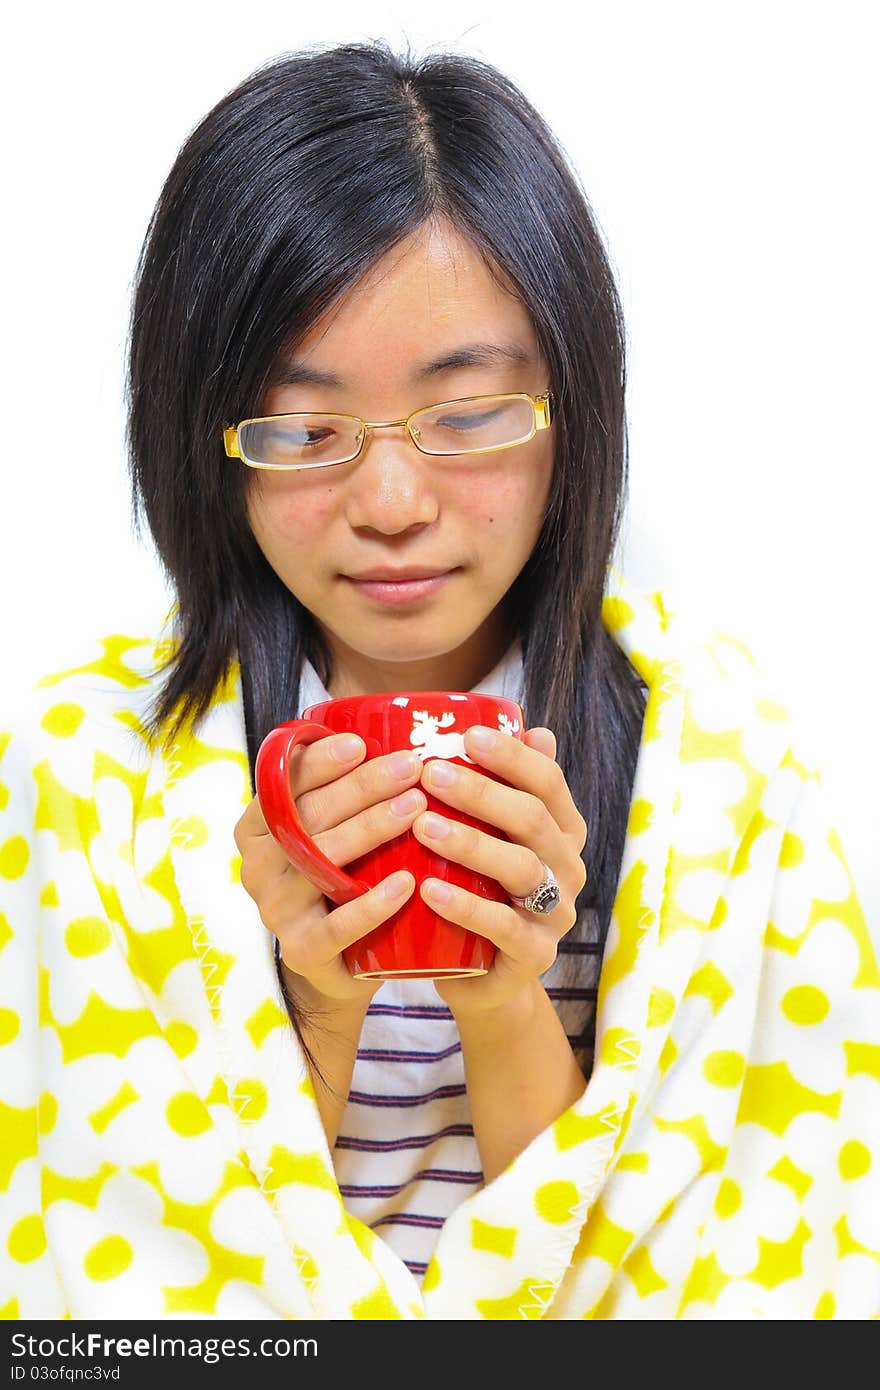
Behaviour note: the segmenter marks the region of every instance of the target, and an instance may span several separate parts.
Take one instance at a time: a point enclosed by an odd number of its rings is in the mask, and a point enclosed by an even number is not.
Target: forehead
[[[468,342],[502,341],[519,343],[529,356],[537,356],[537,337],[529,314],[504,273],[488,266],[477,248],[446,222],[428,224],[383,255],[358,282],[338,298],[295,345],[296,360],[332,370],[348,379],[366,370],[370,376],[385,365],[398,367],[404,360],[421,362]]]

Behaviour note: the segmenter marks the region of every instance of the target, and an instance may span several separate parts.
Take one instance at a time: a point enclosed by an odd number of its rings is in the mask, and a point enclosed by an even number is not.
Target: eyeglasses
[[[525,392],[464,398],[420,409],[400,420],[369,422],[351,415],[303,412],[248,419],[222,430],[226,456],[239,459],[250,468],[296,470],[323,467],[349,462],[361,454],[371,430],[394,426],[405,427],[414,445],[423,453],[434,457],[495,452],[525,443],[551,423],[552,394],[549,389],[536,398]]]

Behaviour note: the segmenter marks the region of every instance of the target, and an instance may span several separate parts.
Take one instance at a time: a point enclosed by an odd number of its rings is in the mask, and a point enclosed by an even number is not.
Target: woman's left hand
[[[471,759],[505,780],[499,784],[478,769],[431,758],[422,771],[421,784],[432,796],[482,822],[499,827],[510,838],[506,841],[450,818],[440,817],[448,832],[439,838],[427,833],[436,816],[426,811],[411,826],[419,841],[435,853],[497,880],[510,896],[526,897],[543,881],[545,864],[555,873],[561,900],[548,914],[536,914],[514,904],[488,900],[452,885],[449,901],[441,901],[429,891],[439,880],[425,879],[419,891],[428,905],[442,916],[489,939],[497,947],[493,965],[484,977],[434,981],[438,993],[457,1018],[502,1006],[518,995],[554,963],[559,942],[576,921],[575,903],[587,877],[581,857],[588,829],[574,802],[562,770],[555,760],[556,740],[550,728],[538,727],[525,731],[522,740],[495,730],[491,748],[478,747],[472,728],[465,732],[465,750]],[[447,786],[436,782],[437,769],[452,769],[455,779]]]

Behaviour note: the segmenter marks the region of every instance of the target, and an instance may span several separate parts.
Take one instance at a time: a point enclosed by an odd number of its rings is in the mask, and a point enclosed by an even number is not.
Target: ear
[[[524,732],[523,743],[532,748],[555,760],[557,745],[555,735],[549,728],[542,726],[537,726]]]

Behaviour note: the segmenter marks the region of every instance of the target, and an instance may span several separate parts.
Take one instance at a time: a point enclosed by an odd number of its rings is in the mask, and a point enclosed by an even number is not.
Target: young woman
[[[134,494],[177,595],[160,634],[107,636],[79,669],[47,676],[3,740],[0,869],[4,1063],[0,1079],[4,1310],[9,1317],[459,1318],[874,1317],[880,1310],[876,1176],[880,1162],[880,971],[838,838],[826,821],[817,774],[743,644],[727,634],[701,632],[610,564],[626,493],[624,329],[613,277],[587,202],[551,133],[520,92],[492,67],[456,54],[402,59],[377,43],[313,51],[272,61],[219,102],[187,139],[162,190],[139,265],[131,328],[129,436]],[[338,736],[302,749],[291,776],[301,818],[324,852],[342,866],[407,829],[450,859],[496,877],[511,899],[497,905],[397,874],[355,902],[336,908],[296,870],[268,832],[254,789],[255,754],[270,729],[323,698],[381,690],[442,688],[512,694],[527,713],[524,741],[465,739],[473,768],[366,755],[362,741]],[[494,967],[477,980],[367,982],[350,977],[340,953],[416,894],[497,944]],[[504,833],[479,834],[425,812],[426,790]]]

